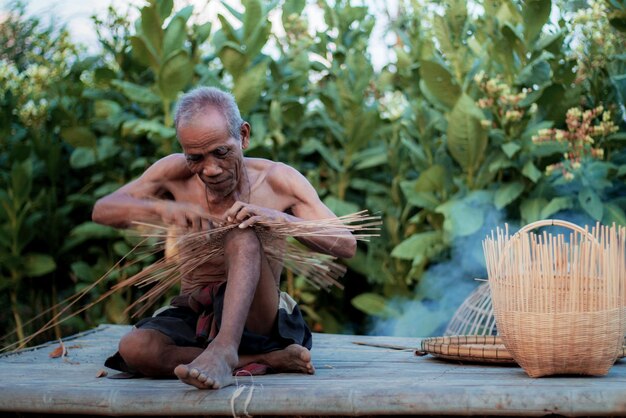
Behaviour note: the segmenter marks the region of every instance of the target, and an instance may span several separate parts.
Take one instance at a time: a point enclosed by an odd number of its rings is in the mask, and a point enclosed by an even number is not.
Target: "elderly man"
[[[311,184],[296,170],[284,164],[263,159],[245,158],[242,151],[249,146],[251,125],[242,120],[237,106],[231,95],[215,88],[201,87],[181,97],[175,116],[176,131],[183,153],[170,155],[156,162],[138,178],[98,201],[93,209],[93,221],[123,228],[135,221],[158,222],[199,231],[213,228],[209,218],[239,225],[227,232],[223,239],[223,257],[214,258],[181,281],[181,294],[172,303],[173,307],[141,321],[120,341],[117,357],[126,369],[148,376],[176,376],[182,381],[195,387],[216,389],[231,384],[234,369],[253,363],[258,363],[279,371],[314,373],[310,352],[311,335],[293,299],[278,290],[282,264],[267,259],[254,228],[248,228],[259,221],[281,219],[287,222],[330,218],[335,216],[321,201]],[[347,231],[338,237],[314,237],[298,239],[313,250],[338,257],[352,257],[356,248],[355,238]]]

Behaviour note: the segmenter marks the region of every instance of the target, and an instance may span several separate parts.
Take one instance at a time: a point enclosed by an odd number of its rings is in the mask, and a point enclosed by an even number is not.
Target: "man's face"
[[[228,128],[227,122],[220,112],[212,108],[207,108],[192,119],[181,123],[177,132],[179,141],[183,149],[189,169],[196,174],[213,194],[227,196],[234,191],[242,178],[243,168],[243,155],[242,148],[247,147],[249,137],[244,129],[241,139],[231,137]]]

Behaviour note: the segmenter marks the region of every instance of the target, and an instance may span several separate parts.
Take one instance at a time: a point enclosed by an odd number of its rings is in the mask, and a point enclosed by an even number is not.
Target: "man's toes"
[[[180,364],[182,365],[179,365],[175,368],[174,373],[179,379],[185,379],[189,377],[189,368],[185,365]]]
[[[201,374],[201,372],[196,368],[191,368],[188,373],[188,376],[192,378],[197,379]]]

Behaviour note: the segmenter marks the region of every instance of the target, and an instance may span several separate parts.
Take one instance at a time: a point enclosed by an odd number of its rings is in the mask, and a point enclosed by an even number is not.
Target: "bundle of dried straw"
[[[237,228],[238,224],[220,225],[219,219],[210,219],[216,226],[208,231],[192,232],[163,225],[135,222],[135,231],[143,240],[101,277],[85,289],[32,318],[28,323],[53,312],[52,318],[35,333],[0,350],[2,352],[23,347],[39,335],[102,301],[112,294],[130,286],[151,287],[124,311],[135,310],[133,317],[144,314],[161,296],[200,266],[223,254],[223,237],[230,229]],[[345,266],[336,262],[334,257],[318,253],[296,242],[290,238],[320,236],[341,237],[350,231],[356,239],[364,241],[378,235],[381,223],[380,216],[371,215],[366,210],[335,218],[293,222],[283,220],[261,221],[253,226],[259,237],[268,259],[281,262],[286,268],[308,279],[315,287],[324,288],[334,285],[341,287],[338,280],[345,272]],[[164,256],[138,273],[118,283],[96,300],[72,311],[73,307],[96,286],[108,278],[114,271],[119,270],[130,254],[139,255],[132,264],[137,263],[163,251],[166,246],[170,247]]]

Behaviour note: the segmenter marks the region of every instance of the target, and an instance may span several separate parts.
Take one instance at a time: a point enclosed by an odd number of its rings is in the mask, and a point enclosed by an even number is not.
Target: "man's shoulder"
[[[257,175],[257,177],[269,182],[281,182],[293,178],[294,175],[300,175],[300,173],[294,168],[284,163],[266,159],[258,158],[247,158],[248,168],[254,171]]]
[[[159,175],[168,180],[176,180],[190,177],[192,174],[187,165],[184,155],[180,153],[174,153],[160,159],[152,165],[150,169],[159,173]]]

